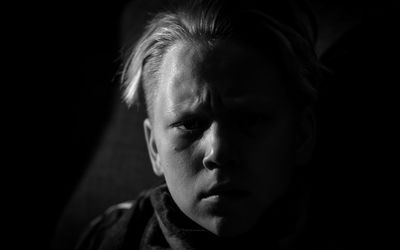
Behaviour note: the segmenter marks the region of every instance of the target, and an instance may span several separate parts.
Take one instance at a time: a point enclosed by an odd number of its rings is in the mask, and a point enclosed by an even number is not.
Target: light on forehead
[[[261,98],[273,99],[282,97],[282,87],[280,83],[282,81],[281,72],[275,62],[275,59],[270,57],[264,58],[256,53],[256,51],[240,44],[228,43],[222,43],[214,49],[200,49],[195,45],[187,43],[180,43],[173,46],[167,53],[164,58],[161,68],[160,79],[169,95],[174,103],[197,102],[203,102],[209,98],[216,100],[215,96],[224,97],[241,97],[249,95]]]

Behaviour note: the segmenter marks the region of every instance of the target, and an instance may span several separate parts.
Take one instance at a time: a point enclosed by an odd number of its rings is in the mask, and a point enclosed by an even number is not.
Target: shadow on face
[[[285,193],[290,182],[296,154],[296,115],[284,88],[282,72],[272,54],[260,53],[253,49],[231,41],[225,41],[210,47],[197,43],[179,42],[172,46],[166,54],[161,65],[158,91],[154,104],[154,121],[145,120],[145,134],[154,171],[158,175],[163,175],[174,200],[184,214],[211,232],[223,236],[233,236],[241,234],[252,228],[274,201]]]

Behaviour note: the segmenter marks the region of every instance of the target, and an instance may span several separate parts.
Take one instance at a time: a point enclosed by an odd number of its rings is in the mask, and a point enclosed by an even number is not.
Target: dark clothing
[[[111,250],[144,249],[273,249],[313,249],[306,243],[306,237],[299,237],[300,233],[291,231],[294,227],[291,219],[282,220],[264,218],[255,229],[243,236],[231,238],[221,238],[206,230],[198,225],[182,213],[173,200],[166,186],[162,185],[139,196],[137,200],[112,207],[103,215],[92,223],[79,244],[76,250]]]

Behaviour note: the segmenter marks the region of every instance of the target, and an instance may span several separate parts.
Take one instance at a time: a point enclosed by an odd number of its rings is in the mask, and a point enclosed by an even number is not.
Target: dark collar
[[[215,235],[201,227],[182,213],[173,200],[165,184],[151,191],[150,199],[155,213],[147,225],[144,232],[141,243],[141,249],[257,249],[277,249],[288,249],[293,243],[288,244],[288,238],[297,239],[299,234],[298,226],[299,216],[298,209],[293,209],[295,199],[288,197],[283,198],[272,207],[260,222],[254,229],[242,236],[233,238],[222,238]]]

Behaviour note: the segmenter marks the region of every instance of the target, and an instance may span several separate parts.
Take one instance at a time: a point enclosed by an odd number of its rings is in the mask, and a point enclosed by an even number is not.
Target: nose
[[[207,132],[205,140],[205,154],[203,160],[203,166],[210,170],[227,166],[228,167],[232,167],[237,164],[238,156],[234,149],[234,139],[229,131],[230,130],[228,126],[223,126],[219,122],[214,122],[210,127]]]

